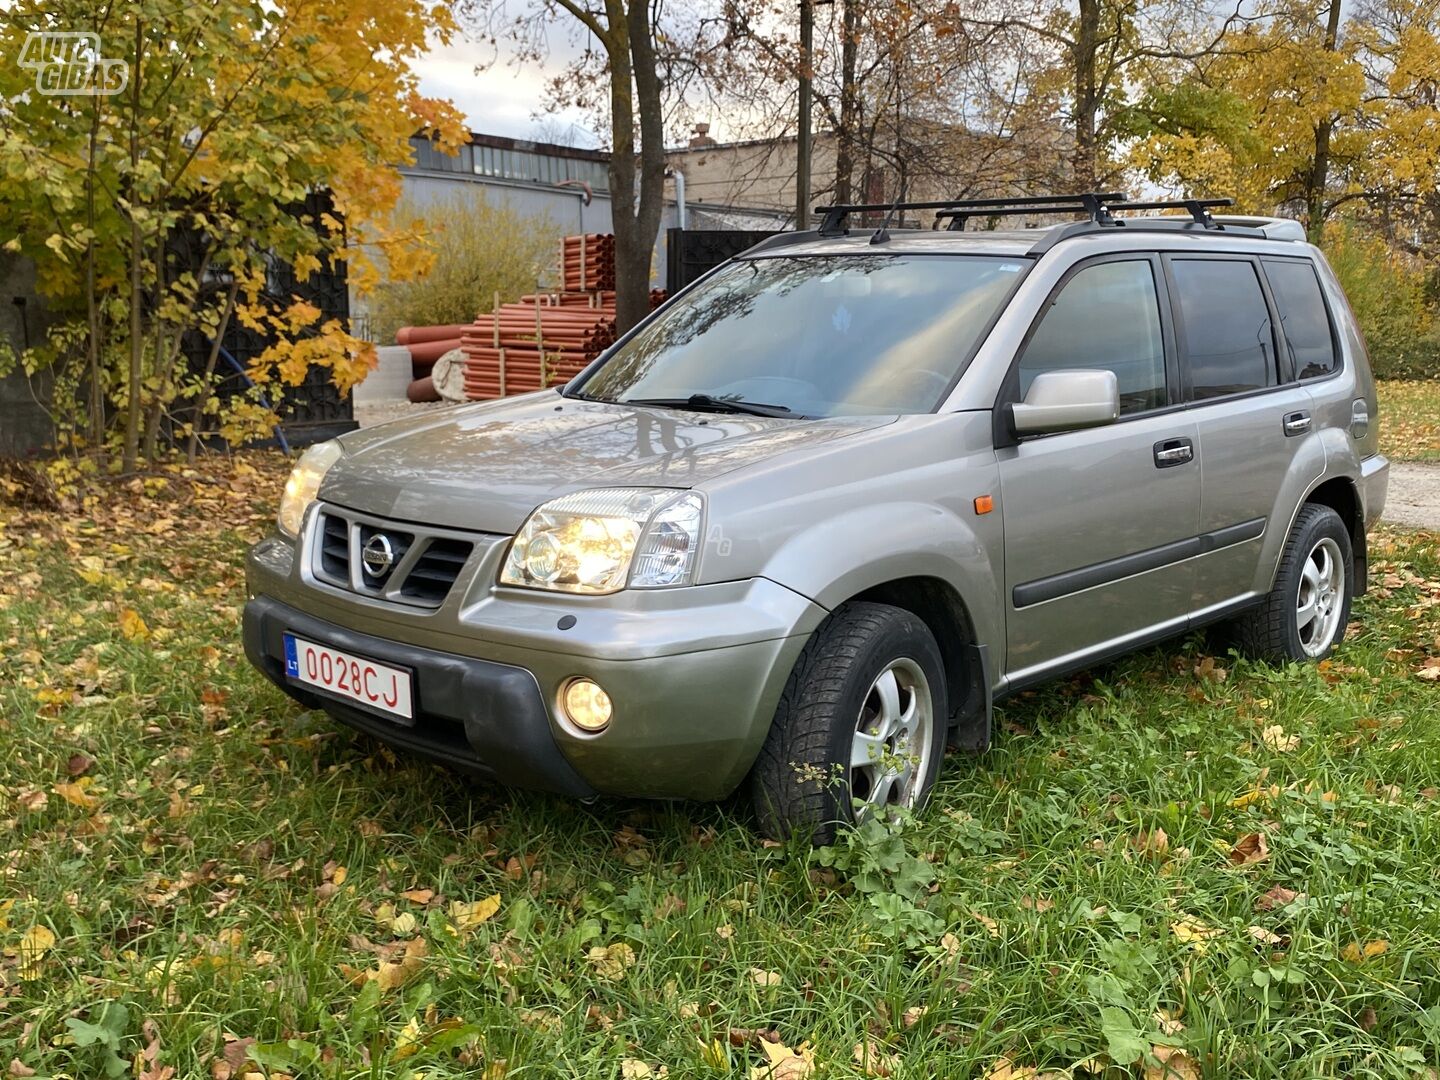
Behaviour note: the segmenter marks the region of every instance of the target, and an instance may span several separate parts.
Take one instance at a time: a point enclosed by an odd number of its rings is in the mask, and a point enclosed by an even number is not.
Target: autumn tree
[[[1381,225],[1395,241],[1417,224],[1434,199],[1440,168],[1440,118],[1435,87],[1440,84],[1440,46],[1435,5],[1404,0],[1377,0],[1347,22],[1338,0],[1289,0],[1282,6],[1259,9],[1250,25],[1232,37],[1227,52],[1174,74],[1170,88],[1150,90],[1146,103],[1152,112],[1131,151],[1131,161],[1153,181],[1174,187],[1233,191],[1244,207],[1261,212],[1290,211],[1303,218],[1312,240],[1321,242],[1328,220],[1347,210]]]
[[[551,57],[551,34],[576,36],[585,42],[580,56],[552,80],[552,95],[583,107],[597,105],[609,131],[609,179],[616,268],[616,330],[623,333],[648,313],[651,261],[664,205],[665,147],[663,54],[667,49],[665,31],[657,25],[650,0],[608,0],[592,5],[580,0],[457,0],[456,9],[462,21],[494,41],[505,40],[510,63],[544,63]]]
[[[0,226],[8,248],[35,260],[41,290],[67,318],[23,361],[31,371],[47,364],[55,377],[60,427],[94,449],[117,443],[123,469],[158,454],[165,433],[195,435],[208,416],[238,438],[274,423],[257,390],[221,416],[213,385],[217,346],[232,318],[279,335],[279,344],[258,359],[249,374],[257,382],[298,384],[312,365],[326,366],[342,390],[360,379],[372,361],[372,351],[310,306],[267,293],[267,276],[277,263],[291,264],[299,281],[328,264],[345,261],[358,288],[374,284],[381,264],[389,276],[405,276],[423,259],[424,246],[414,232],[392,229],[389,218],[401,191],[394,165],[409,160],[409,138],[421,127],[457,141],[461,125],[452,107],[420,98],[410,63],[425,51],[427,33],[450,34],[450,14],[421,0],[120,0],[100,6],[83,0],[17,0],[0,26],[0,52],[13,57],[46,32],[88,30],[125,76],[120,92],[54,96],[36,91],[44,67],[0,67]],[[184,341],[197,333],[211,343],[208,363],[197,373],[188,362]],[[302,209],[314,194],[325,193],[334,212]],[[61,57],[59,68],[85,67],[91,57]],[[64,410],[78,398],[81,417],[72,423]]]

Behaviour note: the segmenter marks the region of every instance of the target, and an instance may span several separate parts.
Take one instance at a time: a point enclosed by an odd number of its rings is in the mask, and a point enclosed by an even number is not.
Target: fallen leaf
[[[1130,838],[1130,846],[1138,853],[1147,857],[1158,860],[1164,859],[1169,853],[1169,838],[1163,829],[1157,828],[1146,832],[1141,832]]]
[[[1208,926],[1194,917],[1187,915],[1170,923],[1171,932],[1179,942],[1190,946],[1198,952],[1204,952],[1207,941],[1224,933],[1221,928]]]
[[[1153,1012],[1152,1019],[1159,1031],[1167,1035],[1174,1035],[1186,1029],[1184,1023],[1165,1010],[1160,1009]]]
[[[1154,1045],[1151,1052],[1157,1060],[1157,1064],[1146,1064],[1144,1071],[1145,1080],[1201,1080],[1201,1071],[1197,1063],[1181,1049],[1159,1045]]]
[[[22,937],[16,952],[19,963],[19,974],[23,980],[34,980],[40,976],[42,963],[46,955],[56,944],[56,935],[47,927],[37,924]]]
[[[1019,903],[1021,908],[1028,910],[1032,910],[1038,913],[1042,913],[1047,911],[1054,907],[1054,901],[1043,897],[1039,897],[1023,896]]]
[[[1282,726],[1277,724],[1266,727],[1262,732],[1262,740],[1267,747],[1276,752],[1283,753],[1290,752],[1296,749],[1301,741],[1298,735],[1288,735]]]
[[[1260,911],[1270,911],[1305,898],[1305,894],[1277,884],[1256,900],[1256,909]]]
[[[1258,943],[1265,946],[1277,945],[1282,943],[1284,939],[1279,935],[1259,925],[1252,925],[1247,928],[1247,933]]]
[[[780,985],[782,981],[782,977],[778,972],[762,969],[758,967],[752,967],[749,972],[751,980],[759,987],[768,988]]]
[[[401,893],[403,898],[420,905],[426,905],[432,900],[435,894],[433,890],[429,889],[416,889]]]
[[[150,636],[150,630],[142,616],[132,608],[125,608],[120,612],[118,620],[122,635],[128,640],[142,640]]]
[[[619,942],[606,946],[592,947],[587,954],[587,960],[595,969],[597,974],[602,978],[613,981],[623,978],[626,972],[636,962],[636,955],[630,944]]]
[[[886,1051],[874,1042],[868,1040],[857,1044],[853,1047],[853,1056],[862,1073],[867,1076],[884,1077],[894,1076],[900,1067],[900,1060],[897,1054]]]
[[[1389,950],[1389,940],[1381,939],[1376,939],[1365,943],[1353,942],[1345,946],[1341,951],[1341,957],[1348,962],[1359,964],[1385,953]]]
[[[471,931],[487,921],[497,913],[501,906],[501,896],[497,893],[478,901],[467,903],[452,901],[449,907],[449,915],[454,926],[462,933]]]
[[[668,1076],[668,1068],[662,1064],[657,1071],[643,1060],[632,1058],[623,1058],[621,1064],[621,1074],[622,1080],[655,1080]]]
[[[984,926],[989,935],[993,938],[1001,937],[1000,924],[995,920],[972,910],[971,915]],[[942,946],[944,940],[942,937]]]
[[[798,1049],[792,1049],[784,1043],[762,1042],[761,1048],[767,1059],[765,1064],[753,1067],[750,1071],[751,1080],[801,1080],[812,1075],[815,1067],[813,1051],[807,1043],[802,1043]]]
[[[1228,855],[1229,862],[1236,866],[1252,865],[1266,860],[1269,856],[1269,849],[1264,834],[1256,832],[1244,835],[1235,842]]]
[[[99,804],[99,799],[89,793],[91,777],[82,777],[78,781],[55,784],[52,789],[53,793],[59,796],[67,802],[80,808],[89,810],[96,808]]]

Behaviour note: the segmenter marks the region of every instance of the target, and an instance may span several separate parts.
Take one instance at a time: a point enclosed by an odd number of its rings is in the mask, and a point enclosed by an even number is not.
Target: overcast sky
[[[595,138],[586,130],[585,115],[573,109],[553,119],[535,117],[543,102],[547,73],[533,65],[514,66],[502,58],[493,64],[494,48],[457,38],[449,46],[433,45],[424,61],[416,66],[422,94],[451,100],[467,116],[470,128],[478,133],[561,142],[572,145],[595,146]],[[559,71],[568,52],[562,42],[545,66]]]

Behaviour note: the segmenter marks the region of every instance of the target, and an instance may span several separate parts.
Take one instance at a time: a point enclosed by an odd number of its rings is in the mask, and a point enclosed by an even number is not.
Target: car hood
[[[319,493],[324,501],[379,516],[443,527],[509,534],[516,531],[536,506],[552,498],[587,487],[639,486],[692,487],[722,474],[891,423],[891,415],[793,420],[581,401],[544,391],[506,400],[440,410],[349,434],[340,439],[346,454],[328,472]]]

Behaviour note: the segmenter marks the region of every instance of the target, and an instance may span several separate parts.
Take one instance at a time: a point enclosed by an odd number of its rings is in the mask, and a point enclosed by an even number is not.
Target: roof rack
[[[1210,209],[1233,205],[1233,200],[1227,198],[1133,201],[1123,192],[1088,192],[1075,194],[947,200],[931,202],[838,205],[816,208],[816,213],[824,215],[818,233],[822,237],[847,235],[850,214],[885,212],[889,215],[908,210],[936,210],[934,229],[944,220],[950,230],[962,230],[970,218],[1044,214],[1084,214],[1088,221],[1075,224],[1087,227],[1120,227],[1126,222],[1114,216],[1117,212],[1180,209],[1190,212],[1191,220],[1179,224],[1199,226],[1204,229],[1224,230],[1225,226],[1211,217]]]

